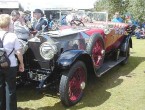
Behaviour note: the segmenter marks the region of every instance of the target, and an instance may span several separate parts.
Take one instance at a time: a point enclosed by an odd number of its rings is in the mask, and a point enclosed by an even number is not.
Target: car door
[[[113,39],[113,47],[111,47],[115,49],[119,47],[124,37],[125,30],[124,23],[116,23],[114,28],[115,32]]]

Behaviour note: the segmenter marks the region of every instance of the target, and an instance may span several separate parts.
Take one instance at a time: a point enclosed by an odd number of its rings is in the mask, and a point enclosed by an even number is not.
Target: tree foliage
[[[136,21],[137,20],[141,21],[145,20],[145,14],[142,13],[145,13],[145,0],[98,0],[97,2],[96,0],[95,6],[95,10],[98,11],[107,11],[109,13],[109,17],[114,16],[112,15],[116,12],[120,12],[122,16],[123,18],[124,16],[124,15],[128,13],[132,15]]]
[[[142,22],[143,21],[145,21],[145,7],[144,9],[145,5],[145,1],[143,0],[130,0],[130,3],[128,9],[127,7],[127,11],[133,15],[134,19],[138,20]]]

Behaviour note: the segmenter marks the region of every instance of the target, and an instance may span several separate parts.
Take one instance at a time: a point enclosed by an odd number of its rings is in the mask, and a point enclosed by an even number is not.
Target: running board
[[[96,76],[99,77],[111,69],[115,66],[122,62],[124,60],[125,60],[126,57],[118,57],[120,58],[116,61],[110,60],[112,61],[108,60],[110,61],[105,61],[103,65],[102,65],[100,69],[96,70]]]

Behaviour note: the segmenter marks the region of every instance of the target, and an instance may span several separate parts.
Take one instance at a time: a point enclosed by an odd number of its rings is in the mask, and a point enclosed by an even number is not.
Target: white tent
[[[96,0],[36,0],[38,1],[34,0],[19,0],[21,4],[24,8],[26,10],[34,10],[36,8],[44,9],[45,8],[67,8],[82,9],[89,9],[94,7],[94,4]]]

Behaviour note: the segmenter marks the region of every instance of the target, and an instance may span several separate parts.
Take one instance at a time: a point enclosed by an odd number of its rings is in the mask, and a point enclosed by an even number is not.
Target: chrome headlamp
[[[40,47],[40,55],[46,60],[51,60],[57,52],[57,48],[56,45],[48,43],[49,42],[45,42],[41,44]]]

